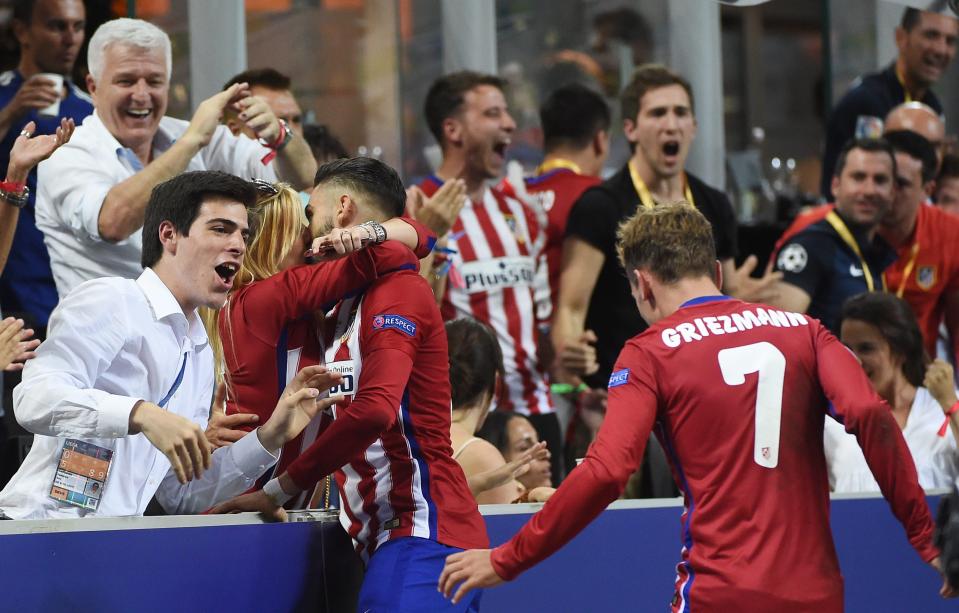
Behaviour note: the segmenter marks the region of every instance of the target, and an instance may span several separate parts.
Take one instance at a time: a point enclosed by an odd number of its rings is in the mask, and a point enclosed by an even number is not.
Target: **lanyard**
[[[583,174],[579,165],[569,160],[562,158],[554,158],[544,162],[536,169],[536,175],[542,175],[551,170],[559,168],[569,169],[570,170],[577,174]]]
[[[895,69],[895,74],[897,79],[903,90],[904,94],[904,102],[912,102],[913,99],[909,91],[906,86],[904,79],[901,75],[898,66]]]
[[[826,217],[827,222],[833,227],[842,239],[853,251],[860,261],[867,287],[870,292],[875,291],[872,274],[858,244],[850,231],[839,215],[834,211],[830,211]],[[883,290],[885,284],[883,280]]]
[[[161,408],[165,408],[165,406],[176,392],[182,381],[185,369],[187,353],[184,353],[181,366],[176,378],[167,394],[164,397],[158,404]]]
[[[910,258],[904,268],[902,277],[895,295],[899,298],[902,298],[909,278],[915,265],[920,248],[920,244],[917,240],[913,245],[910,252]]]
[[[643,206],[648,209],[652,209],[656,203],[653,199],[647,187],[641,178],[631,159],[627,164],[629,169],[631,178],[635,189],[639,196]],[[694,206],[694,202],[685,173],[683,173],[684,187],[684,195],[689,205]]]

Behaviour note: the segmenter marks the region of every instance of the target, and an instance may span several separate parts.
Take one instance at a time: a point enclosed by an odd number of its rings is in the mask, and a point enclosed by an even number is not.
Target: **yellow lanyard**
[[[544,162],[536,169],[536,176],[542,175],[552,170],[559,168],[563,168],[568,169],[577,174],[583,174],[579,165],[569,160],[562,158],[554,158]]]
[[[869,292],[875,291],[873,278],[870,270],[854,237],[842,219],[834,211],[830,211],[826,217],[827,222],[833,227],[843,240],[853,251],[860,260],[862,269]],[[883,290],[885,290],[885,283],[880,276],[883,284]]]
[[[653,199],[647,187],[641,178],[631,159],[628,166],[633,184],[643,206],[648,209],[652,209],[656,203]],[[696,205],[690,190],[688,180],[684,172],[683,175],[685,200],[692,206]]]
[[[920,248],[920,243],[917,241],[912,245],[910,258],[903,271],[903,275],[900,281],[896,294],[897,298],[902,298],[909,278],[914,268]]]
[[[895,72],[896,77],[904,92],[904,102],[912,102],[913,99],[910,93],[905,84],[904,78],[901,75],[897,66]]]

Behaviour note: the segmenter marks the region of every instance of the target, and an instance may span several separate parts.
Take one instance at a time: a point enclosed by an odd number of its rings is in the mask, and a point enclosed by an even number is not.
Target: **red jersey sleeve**
[[[540,511],[509,541],[493,550],[491,559],[495,572],[505,580],[511,580],[555,552],[572,539],[622,493],[629,477],[640,465],[646,443],[650,435],[658,406],[657,394],[653,377],[644,370],[649,363],[635,342],[627,344],[616,363],[610,382],[606,417],[582,464],[574,469]]]
[[[416,274],[400,272],[380,280],[363,298],[360,343],[363,363],[356,394],[347,408],[339,412],[335,420],[311,446],[288,467],[287,472],[300,489],[307,489],[324,477],[350,461],[355,454],[369,447],[382,433],[393,425],[408,382],[420,341],[429,331],[424,329],[427,319],[424,315],[424,293],[410,290],[410,283],[425,282]]]
[[[875,392],[854,355],[822,326],[817,326],[815,341],[816,345],[818,377],[833,412],[848,432],[855,435],[871,470],[894,514],[904,526],[911,544],[925,562],[929,562],[939,554],[932,541],[934,527],[924,493],[920,486],[912,457],[888,405]]]
[[[422,259],[428,256],[432,251],[437,239],[436,235],[428,228],[408,215],[404,214],[400,219],[410,225],[417,232],[417,244],[413,251],[418,259]]]
[[[266,279],[258,281],[243,289],[242,313],[230,313],[243,317],[251,323],[246,328],[255,334],[260,331],[267,333],[264,340],[273,341],[274,332],[290,321],[318,310],[325,310],[342,298],[361,290],[380,275],[403,268],[415,269],[418,265],[418,260],[410,250],[396,241],[388,241],[382,244],[353,253],[344,258],[318,264],[297,266],[283,271]]]

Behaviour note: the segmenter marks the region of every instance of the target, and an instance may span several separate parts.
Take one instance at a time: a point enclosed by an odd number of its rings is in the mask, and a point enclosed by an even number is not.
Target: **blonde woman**
[[[226,383],[226,417],[218,420],[219,427],[207,431],[212,443],[225,445],[268,418],[285,383],[302,367],[324,362],[317,326],[326,308],[344,296],[361,290],[378,275],[401,268],[417,268],[419,258],[427,256],[436,237],[415,221],[392,219],[381,225],[364,225],[338,230],[312,241],[310,206],[305,212],[297,192],[285,184],[260,184],[262,195],[250,219],[258,226],[240,268],[236,273],[232,292],[224,308],[215,315],[215,327],[210,335]],[[283,448],[278,466],[279,474],[315,437],[319,424],[313,424]],[[339,258],[308,265],[308,253],[322,259]],[[342,385],[348,385],[351,379],[346,372]]]

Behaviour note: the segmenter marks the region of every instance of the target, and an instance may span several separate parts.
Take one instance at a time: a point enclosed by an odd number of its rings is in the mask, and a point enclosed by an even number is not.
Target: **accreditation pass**
[[[112,450],[75,439],[66,439],[62,448],[60,458],[49,495],[54,499],[86,509],[96,510],[101,499],[113,454]]]

